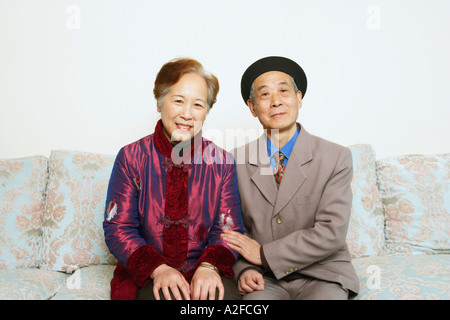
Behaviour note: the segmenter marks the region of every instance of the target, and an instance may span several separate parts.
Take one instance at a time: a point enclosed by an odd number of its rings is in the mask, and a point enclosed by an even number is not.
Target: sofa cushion
[[[388,254],[435,254],[450,253],[450,213],[450,154],[444,155],[412,155],[391,157],[377,162],[378,182],[386,218],[386,241]]]
[[[83,152],[67,151],[52,151],[48,162],[49,172],[46,207],[44,214],[43,229],[43,243],[41,268],[54,270],[67,271],[76,268],[90,265],[116,263],[115,259],[110,253],[105,243],[102,224],[103,222],[107,188],[112,168],[114,157],[107,155]]]
[[[384,300],[390,300],[394,299],[405,300],[441,299],[446,300],[450,300],[450,255],[411,255],[409,256],[397,256],[367,257],[355,259],[352,261],[360,281],[360,294],[354,299],[361,300],[369,300],[373,299]]]
[[[35,300],[50,299],[65,282],[67,275],[63,273],[54,271],[35,269],[29,268],[31,269],[22,269],[0,270],[0,300]]]
[[[384,218],[380,196],[376,183],[376,157],[374,149],[369,145],[359,144],[350,147],[353,159],[353,167],[354,171],[351,186],[353,194],[353,201],[348,233],[347,234],[347,244],[351,253],[353,258],[367,256],[374,256],[384,254]]]
[[[47,158],[40,156],[34,156],[25,158],[0,160],[0,269],[37,267],[39,263],[39,253],[42,242],[42,232],[41,227],[44,208],[45,194],[45,188],[47,180]]]
[[[115,266],[111,265],[95,265],[76,270],[67,280],[65,285],[61,287],[52,299],[55,300],[110,300],[110,283],[114,273]]]

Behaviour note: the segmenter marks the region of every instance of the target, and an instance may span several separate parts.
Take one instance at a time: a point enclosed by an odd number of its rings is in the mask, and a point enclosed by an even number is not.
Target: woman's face
[[[200,75],[196,73],[187,73],[182,76],[178,82],[173,85],[163,99],[162,106],[157,108],[160,113],[165,135],[173,143],[190,140],[201,130],[203,123],[206,117],[208,108],[207,104],[208,88],[205,79]]]

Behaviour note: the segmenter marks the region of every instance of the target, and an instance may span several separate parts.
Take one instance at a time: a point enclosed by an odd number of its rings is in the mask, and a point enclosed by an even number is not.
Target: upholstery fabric
[[[413,255],[409,256],[391,256],[369,257],[354,259],[353,263],[360,279],[360,292],[356,299],[373,300],[371,299],[384,300],[423,300],[450,299],[450,255]]]
[[[46,300],[52,298],[53,296],[60,287],[64,285],[67,275],[63,273],[30,268],[28,269],[20,269],[0,270],[0,300]]]
[[[385,242],[384,235],[384,217],[380,195],[376,182],[376,157],[374,149],[369,145],[364,144],[349,146],[352,153],[353,161],[353,177],[351,185],[353,195],[351,216],[346,241],[352,258],[383,255]]]
[[[386,217],[386,236],[387,253],[399,255],[404,254],[450,254],[450,154],[444,155],[412,155],[391,157],[377,162],[378,182]]]
[[[106,300],[110,299],[110,284],[115,266],[113,265],[97,265],[93,266],[85,267],[75,271],[67,280],[64,286],[60,288],[52,300]]]
[[[43,223],[43,244],[41,268],[46,269],[71,272],[72,269],[85,266],[101,264],[115,264],[116,260],[110,253],[105,243],[102,225],[105,205],[107,187],[114,159],[112,156],[92,153],[69,151],[52,151],[48,162],[49,172],[49,179],[47,191],[47,200]]]
[[[45,188],[47,180],[47,158],[42,156],[34,156],[25,158],[0,160],[0,269],[28,268],[37,267],[39,264],[39,254],[42,243],[42,233],[41,229],[45,198]]]

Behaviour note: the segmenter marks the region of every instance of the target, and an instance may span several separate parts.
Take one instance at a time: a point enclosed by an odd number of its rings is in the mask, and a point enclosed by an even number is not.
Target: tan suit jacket
[[[271,169],[267,150],[266,135],[233,151],[237,165],[238,182],[245,232],[262,246],[264,257],[275,277],[281,279],[292,273],[297,273],[318,279],[337,283],[356,294],[359,290],[359,283],[345,240],[349,223],[352,201],[351,183],[353,172],[352,157],[349,149],[309,134],[304,128],[297,124],[301,129],[288,161],[283,178],[278,189]],[[241,257],[234,266],[235,276],[252,265]]]

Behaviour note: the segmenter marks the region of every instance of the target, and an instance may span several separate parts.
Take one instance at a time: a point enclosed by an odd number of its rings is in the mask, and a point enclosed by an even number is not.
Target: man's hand
[[[224,287],[219,274],[215,271],[211,269],[199,266],[195,272],[192,279],[191,284],[191,291],[193,300],[207,300],[209,296],[209,300],[214,300],[216,295],[216,288],[218,291],[218,300],[223,300],[224,296]]]
[[[252,269],[248,269],[242,273],[238,280],[238,290],[241,295],[246,295],[244,294],[250,293],[254,291],[260,291],[264,290],[264,282],[262,274],[256,270]]]
[[[150,277],[153,281],[153,293],[156,300],[160,300],[160,296],[159,291],[161,289],[166,300],[172,300],[170,293],[170,290],[176,300],[182,300],[181,292],[186,300],[190,300],[190,289],[189,284],[181,273],[177,270],[165,264],[162,264],[156,268],[153,272]]]
[[[221,235],[222,239],[227,242],[230,247],[235,250],[245,258],[249,262],[255,265],[262,265],[262,259],[261,261],[260,251],[261,247],[258,242],[240,233],[233,231],[225,229]]]

